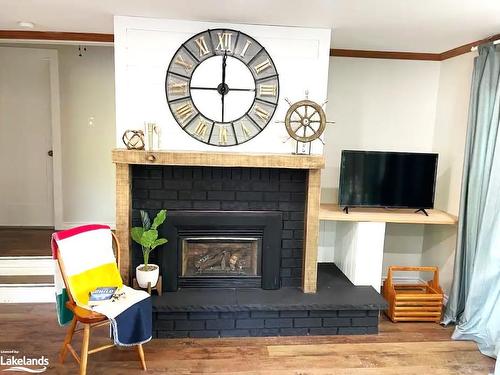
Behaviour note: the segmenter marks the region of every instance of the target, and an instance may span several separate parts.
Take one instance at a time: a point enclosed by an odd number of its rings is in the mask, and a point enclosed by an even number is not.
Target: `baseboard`
[[[114,222],[109,222],[94,221],[90,222],[64,222],[59,225],[57,225],[55,229],[58,230],[64,230],[69,229],[83,225],[96,224],[108,225],[112,230],[116,230],[116,223]]]
[[[53,285],[47,284],[25,285],[21,284],[5,285],[0,285],[0,303],[55,303],[55,289]]]

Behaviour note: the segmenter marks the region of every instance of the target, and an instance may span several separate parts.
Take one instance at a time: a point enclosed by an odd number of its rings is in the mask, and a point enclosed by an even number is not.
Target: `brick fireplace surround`
[[[263,283],[262,288],[178,288],[176,280],[171,278],[177,262],[174,231],[170,228],[169,244],[158,252],[154,252],[154,261],[161,265],[175,265],[163,277],[168,282],[167,293],[153,297],[154,337],[178,337],[259,336],[333,334],[357,334],[376,333],[378,329],[378,312],[386,306],[385,302],[373,288],[353,286],[333,264],[320,266],[318,276],[317,257],[319,221],[320,171],[324,166],[324,157],[318,155],[244,154],[204,152],[156,152],[113,150],[113,161],[116,165],[116,223],[117,235],[122,246],[120,270],[124,281],[130,281],[141,258],[140,251],[131,242],[129,234],[131,225],[139,225],[139,210],[143,209],[153,214],[160,209],[167,209],[172,219],[167,214],[167,226],[178,221],[176,213],[192,212],[194,216],[213,215],[214,211],[220,216],[269,215],[279,217],[277,237],[270,251],[280,252],[273,257],[279,270],[279,279],[273,283]],[[166,272],[166,266],[159,272]]]

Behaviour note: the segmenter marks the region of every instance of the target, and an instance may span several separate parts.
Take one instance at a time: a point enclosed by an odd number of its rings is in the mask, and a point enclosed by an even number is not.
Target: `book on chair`
[[[89,298],[88,305],[92,307],[95,306],[99,305],[108,301],[112,298],[117,289],[117,287],[99,287],[89,293]]]

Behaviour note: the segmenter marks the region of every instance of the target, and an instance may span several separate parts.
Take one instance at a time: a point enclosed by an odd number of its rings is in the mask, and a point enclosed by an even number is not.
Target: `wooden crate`
[[[390,266],[388,270],[388,274],[383,286],[383,295],[389,305],[388,310],[385,311],[386,315],[394,322],[415,321],[426,321],[439,323],[441,319],[443,300],[443,292],[439,284],[439,272],[438,267],[414,267]],[[393,281],[393,271],[418,271],[433,272],[433,279],[427,283],[409,284],[395,284]]]

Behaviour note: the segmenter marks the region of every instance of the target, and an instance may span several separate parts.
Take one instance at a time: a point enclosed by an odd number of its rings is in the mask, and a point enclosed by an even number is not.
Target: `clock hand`
[[[225,51],[224,54],[222,62],[222,84],[221,101],[222,108],[221,121],[224,122],[224,109],[225,105],[224,104],[226,91],[225,93],[225,83],[226,71],[227,61],[226,63],[227,57],[227,51]]]

